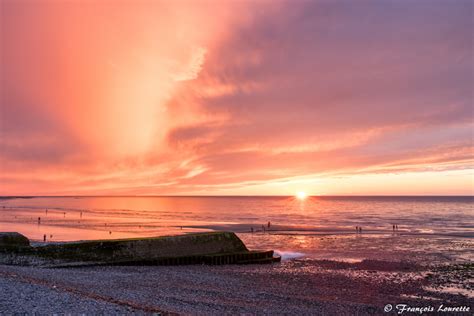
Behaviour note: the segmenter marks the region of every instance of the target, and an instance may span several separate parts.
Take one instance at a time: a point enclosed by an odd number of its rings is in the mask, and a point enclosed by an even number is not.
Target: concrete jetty
[[[4,233],[0,232],[0,250],[8,251],[12,250],[13,251],[17,249],[26,248],[30,247],[30,242],[28,238],[21,234],[16,232],[12,232]]]
[[[67,267],[97,265],[173,265],[196,264],[229,264],[268,263],[280,261],[280,257],[274,255],[273,251],[249,251],[237,235],[232,232],[209,232],[181,235],[145,238],[85,241],[58,243],[35,246],[31,246],[29,240],[24,236],[18,233],[0,233],[0,263],[7,264],[27,265],[57,267]]]

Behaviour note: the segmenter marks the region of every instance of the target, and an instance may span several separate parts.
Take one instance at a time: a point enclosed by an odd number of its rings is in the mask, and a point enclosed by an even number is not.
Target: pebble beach
[[[202,315],[251,314],[346,315],[387,314],[383,309],[388,305],[406,304],[410,306],[432,306],[471,307],[474,282],[472,264],[433,266],[422,266],[415,263],[366,260],[361,262],[353,263],[324,260],[294,259],[277,264],[212,266],[201,265],[179,266],[94,267],[66,269],[45,269],[30,267],[0,266],[0,314],[7,315],[16,313],[37,314],[161,314],[165,315],[184,314]]]

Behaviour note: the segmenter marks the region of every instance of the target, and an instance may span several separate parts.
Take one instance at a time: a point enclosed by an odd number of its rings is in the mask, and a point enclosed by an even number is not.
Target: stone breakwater
[[[52,267],[67,267],[93,265],[174,265],[197,264],[233,264],[256,263],[268,263],[279,261],[280,257],[274,257],[273,251],[249,251],[242,241],[232,232],[216,232],[145,238],[110,240],[83,241],[32,246],[26,237],[18,233],[0,233],[0,264],[28,265]]]

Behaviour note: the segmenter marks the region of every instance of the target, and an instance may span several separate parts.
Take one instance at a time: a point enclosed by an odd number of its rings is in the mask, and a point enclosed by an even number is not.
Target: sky
[[[290,195],[300,191],[315,195],[474,195],[473,106],[474,69],[473,36],[473,4],[472,0],[274,1],[219,1],[205,0],[183,1],[109,1],[1,0],[0,129],[0,195]]]

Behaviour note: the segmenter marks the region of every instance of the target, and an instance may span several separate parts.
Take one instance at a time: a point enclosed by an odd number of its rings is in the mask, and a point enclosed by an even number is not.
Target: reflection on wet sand
[[[137,198],[131,197],[96,197],[92,198],[40,198],[0,200],[0,231],[17,231],[37,242],[58,242],[76,240],[111,239],[172,235],[215,230],[236,231],[249,247],[255,249],[275,249],[290,253],[302,253],[305,257],[356,260],[367,258],[412,259],[428,258],[439,261],[460,260],[472,260],[474,229],[471,198],[356,198],[340,198],[307,197],[303,200],[292,197],[218,197]],[[445,215],[448,208],[455,216]]]

